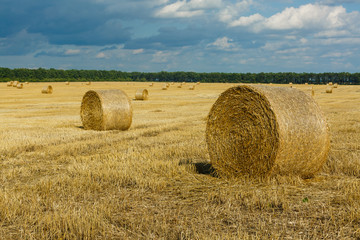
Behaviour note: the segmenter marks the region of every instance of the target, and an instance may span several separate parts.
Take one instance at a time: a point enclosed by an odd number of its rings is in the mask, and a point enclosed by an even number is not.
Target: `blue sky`
[[[64,0],[0,0],[0,67],[22,68],[90,69],[150,72],[165,71],[228,72],[360,72],[360,0],[326,0],[304,1],[280,0],[270,1],[260,0]]]

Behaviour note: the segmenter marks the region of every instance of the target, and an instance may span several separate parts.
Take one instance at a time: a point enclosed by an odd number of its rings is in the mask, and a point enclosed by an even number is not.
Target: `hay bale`
[[[194,90],[195,89],[195,85],[191,85],[190,87],[189,85],[189,90]]]
[[[162,90],[167,90],[168,88],[166,84],[165,83],[162,87]]]
[[[10,87],[14,84],[13,83],[12,81],[8,82],[7,81],[7,86]]]
[[[16,88],[19,83],[19,81],[13,81],[12,87],[13,86],[14,88],[15,86]]]
[[[43,88],[41,92],[41,93],[46,94],[52,94],[53,90],[52,86],[50,85],[44,87]]]
[[[87,91],[83,97],[81,105],[81,109],[80,114],[84,129],[97,130],[127,130],[131,126],[132,120],[132,109],[131,102],[126,93],[121,90],[117,89],[112,89],[110,90],[93,90]]]
[[[325,92],[328,93],[332,93],[332,91],[333,87],[331,86],[329,86],[327,87]]]
[[[178,88],[182,88],[182,84],[180,84],[176,87]]]
[[[336,82],[333,86],[333,88],[338,88],[338,84]]]
[[[25,84],[29,84],[29,82],[25,82]]]
[[[197,82],[196,85],[199,85],[200,83],[201,82]]]
[[[23,83],[18,83],[16,87],[19,89],[22,89],[23,87]]]
[[[86,82],[86,85],[91,85],[91,82]]]
[[[330,82],[326,85],[332,86],[333,84],[334,83]]]
[[[327,158],[330,145],[328,129],[325,119],[314,99],[297,89],[259,85],[242,85],[228,89],[222,93],[210,110],[206,128],[206,140],[211,162],[218,174],[225,176],[266,176],[278,174],[293,174],[305,177],[310,177],[320,170]]]
[[[153,85],[153,83],[151,83],[150,82],[149,87],[152,87]]]
[[[65,85],[69,85],[70,84],[68,80],[67,82],[66,80]]]
[[[147,100],[148,98],[148,90],[146,89],[138,89],[135,94],[135,99],[138,100]]]

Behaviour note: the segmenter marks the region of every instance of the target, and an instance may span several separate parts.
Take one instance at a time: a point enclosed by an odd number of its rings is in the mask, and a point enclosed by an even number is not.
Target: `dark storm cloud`
[[[51,44],[98,45],[117,43],[122,43],[130,38],[130,31],[122,25],[121,21],[116,18],[116,13],[106,11],[107,5],[90,1],[78,0],[50,1],[29,1],[25,0],[13,1],[6,0],[1,6],[0,11],[2,21],[0,21],[0,37],[6,37],[26,29],[29,34],[40,34],[46,37]]]

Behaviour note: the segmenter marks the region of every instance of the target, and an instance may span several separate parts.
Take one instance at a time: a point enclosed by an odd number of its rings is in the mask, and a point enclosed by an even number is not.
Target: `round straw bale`
[[[40,91],[44,94],[52,94],[53,90],[52,86],[50,85],[43,87],[42,91]]]
[[[84,129],[97,130],[127,130],[131,126],[132,120],[132,107],[131,102],[129,98],[126,93],[121,90],[117,89],[112,89],[108,90],[91,90],[85,93],[82,100],[80,114]]]
[[[328,86],[326,89],[326,93],[332,93],[332,92],[333,87],[332,86]]]
[[[15,87],[17,87],[17,83],[18,85],[19,81],[13,81],[13,82],[12,86]]]
[[[293,174],[311,178],[320,169],[326,160],[330,145],[327,123],[314,99],[298,89],[260,85],[241,85],[229,89],[221,94],[209,112],[206,130],[206,139],[211,162],[218,174],[225,176],[271,176],[277,174]]]
[[[29,84],[29,82],[25,82],[25,84]]]
[[[153,85],[153,83],[150,83],[149,86],[152,87]]]
[[[331,86],[334,84],[331,82],[329,82],[328,85]]]
[[[23,87],[23,83],[18,83],[16,87],[19,89],[22,89]]]
[[[338,84],[336,82],[333,86],[333,88],[338,88]]]
[[[86,82],[86,85],[91,85],[91,82]]]
[[[189,85],[189,90],[194,90],[195,89],[195,85],[191,85],[190,87]]]
[[[65,85],[69,85],[70,84],[68,80],[67,82],[66,80]]]
[[[176,87],[178,88],[182,88],[182,84],[180,84]]]
[[[162,87],[162,90],[167,90],[167,88],[168,88],[166,84],[165,83]]]
[[[135,94],[135,99],[138,100],[147,100],[148,98],[148,90],[146,89],[138,89]]]
[[[7,82],[7,86],[10,87],[14,84],[13,83],[11,80],[11,82]]]

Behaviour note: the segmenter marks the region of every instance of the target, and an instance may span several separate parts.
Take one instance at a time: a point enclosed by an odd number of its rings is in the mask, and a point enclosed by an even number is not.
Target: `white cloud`
[[[101,52],[97,54],[96,57],[96,58],[103,59],[101,58],[106,58],[106,56],[104,52]]]
[[[77,55],[81,52],[80,51],[79,49],[69,49],[65,51],[64,55],[70,56],[71,55]]]
[[[320,32],[317,34],[322,34],[325,36],[333,35],[344,34],[344,30],[338,30],[341,29],[348,28],[354,31],[360,31],[352,26],[357,26],[360,21],[360,14],[356,11],[349,13],[347,13],[345,8],[341,6],[330,6],[315,4],[307,4],[301,6],[298,8],[290,7],[268,18],[266,18],[259,14],[254,14],[247,17],[243,16],[233,21],[229,22],[229,27],[250,27],[251,31],[258,32],[264,30],[315,30]]]
[[[242,26],[249,26],[254,24],[266,20],[264,19],[266,18],[259,14],[255,14],[248,17],[241,17],[237,20],[233,21],[229,24],[231,27]]]
[[[178,52],[162,51],[158,51],[154,54],[153,55],[152,62],[157,63],[162,63],[169,62],[174,56],[178,55]]]
[[[183,0],[179,1],[176,1],[176,2],[165,6],[159,10],[155,12],[155,17],[164,18],[188,18],[201,15],[205,13],[205,10],[210,9],[217,8],[221,7],[222,0],[191,0],[189,1]]]
[[[220,21],[222,22],[229,23],[233,21],[233,19],[238,17],[239,15],[240,14],[245,12],[249,10],[250,6],[253,4],[253,0],[244,0],[233,4],[229,3],[224,7],[221,10],[218,15]]]
[[[134,54],[139,54],[144,52],[144,49],[136,49],[131,52]]]
[[[231,43],[233,40],[225,36],[225,37],[220,38],[216,39],[213,43],[207,45],[210,46],[214,46],[218,48],[219,49],[226,50],[234,47],[235,46],[234,43]]]

